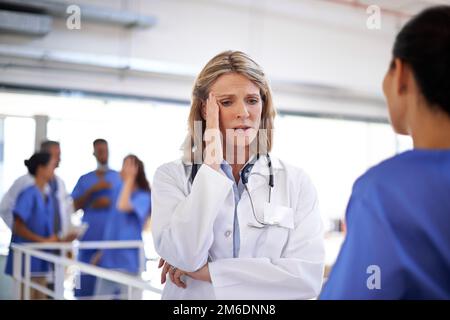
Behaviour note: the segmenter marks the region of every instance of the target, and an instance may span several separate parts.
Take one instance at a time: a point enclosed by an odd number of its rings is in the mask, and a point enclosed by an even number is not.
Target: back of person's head
[[[411,68],[418,86],[423,96],[429,105],[433,108],[437,108],[445,112],[450,116],[450,6],[444,5],[430,8],[425,10],[410,20],[401,30],[396,38],[393,50],[393,57],[399,59],[408,64]]]
[[[97,138],[99,139],[95,139],[93,143],[93,145],[94,147],[99,144],[106,144],[106,145],[108,144],[106,140],[101,138]]]
[[[40,152],[50,152],[51,147],[57,146],[58,148],[60,145],[60,143],[56,141],[50,140],[46,140],[42,142],[41,143],[40,148]]]
[[[30,157],[30,159],[24,161],[25,166],[27,167],[28,171],[31,175],[36,176],[37,171],[40,166],[47,166],[49,163],[51,159],[51,155],[47,152],[37,152]]]

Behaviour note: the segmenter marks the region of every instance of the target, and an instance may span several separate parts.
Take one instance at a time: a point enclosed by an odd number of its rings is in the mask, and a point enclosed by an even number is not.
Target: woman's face
[[[228,147],[239,146],[247,146],[254,140],[257,135],[260,124],[263,104],[259,87],[243,75],[233,73],[229,73],[218,78],[212,86],[211,90],[216,96],[219,106],[219,116],[220,130],[223,136],[225,143]]]
[[[137,161],[134,157],[126,157],[123,161],[122,170],[121,168],[120,175],[122,179],[122,180],[126,180],[127,178],[131,176],[131,177],[135,178],[138,172],[139,168]]]
[[[43,166],[40,167],[41,173],[40,173],[46,181],[48,181],[52,180],[54,176],[54,172],[57,166],[57,160],[54,158],[50,158],[50,160],[47,165]]]

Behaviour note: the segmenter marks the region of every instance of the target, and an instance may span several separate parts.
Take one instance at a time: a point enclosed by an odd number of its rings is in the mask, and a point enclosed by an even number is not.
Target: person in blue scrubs
[[[24,160],[30,174],[34,179],[34,183],[30,186],[25,188],[19,195],[16,201],[13,211],[13,226],[11,243],[48,242],[71,241],[75,238],[66,239],[59,239],[57,235],[58,231],[54,225],[55,215],[59,211],[55,211],[53,199],[50,188],[48,184],[54,177],[54,171],[57,165],[56,159],[46,152],[40,152],[33,155],[29,160]],[[48,262],[37,258],[31,257],[31,280],[45,287],[46,283],[45,275],[50,271],[50,266]],[[12,276],[14,267],[13,262],[13,250],[10,248],[5,273]],[[30,296],[31,299],[45,299],[46,295],[34,289],[31,289]],[[24,272],[24,268],[22,268],[22,275]]]
[[[440,6],[425,10],[407,23],[396,37],[393,52],[393,60],[383,82],[383,88],[387,101],[392,126],[397,133],[412,135],[414,148],[391,158],[370,169],[355,182],[346,215],[348,231],[339,255],[321,294],[320,299],[450,299],[450,77],[450,6]]]
[[[72,193],[72,197],[74,200],[74,206],[75,210],[83,209],[83,222],[88,224],[88,229],[80,241],[98,241],[102,240],[112,201],[113,189],[120,184],[120,176],[118,172],[110,169],[108,166],[108,160],[109,154],[107,141],[103,139],[96,139],[93,144],[95,157],[98,165],[97,169],[80,177]],[[80,297],[86,297],[94,295],[96,277],[85,274],[81,274],[75,290],[75,296]],[[79,253],[79,260],[86,263],[90,263],[96,251],[95,249],[82,249]]]
[[[142,232],[145,224],[150,215],[151,207],[151,199],[150,186],[147,180],[143,162],[134,155],[129,155],[124,160],[121,172],[122,182],[114,191],[113,202],[106,225],[103,239],[106,241],[118,241],[135,240],[142,241]],[[138,248],[134,249],[107,249],[99,251],[98,258],[99,266],[124,272],[134,276],[140,276],[140,260]],[[98,279],[97,284],[96,297],[106,297],[121,298],[126,297],[128,291],[127,287],[105,279]],[[135,292],[132,298],[137,299],[140,293]]]

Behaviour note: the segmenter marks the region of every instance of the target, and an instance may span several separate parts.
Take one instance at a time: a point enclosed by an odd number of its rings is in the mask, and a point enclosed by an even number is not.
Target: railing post
[[[121,284],[125,288],[127,288],[127,295],[128,299],[135,299],[137,296],[135,290],[148,290],[160,293],[160,290],[144,282],[141,277],[132,277],[120,272],[107,270],[99,267],[76,261],[70,260],[65,257],[65,252],[72,249],[84,249],[92,247],[101,248],[137,248],[139,252],[139,259],[140,269],[144,270],[144,261],[145,257],[143,245],[136,242],[124,243],[111,241],[103,243],[95,242],[84,244],[78,247],[76,243],[72,246],[45,244],[12,244],[14,268],[13,271],[13,276],[16,281],[16,297],[27,299],[34,298],[31,290],[35,284],[31,282],[32,276],[32,262],[34,258],[43,260],[54,264],[54,274],[55,288],[53,292],[43,286],[42,292],[57,299],[64,299],[64,284],[65,268],[77,267],[80,271]],[[60,250],[61,256],[55,255],[53,250]],[[45,252],[45,250],[51,250],[53,254]],[[38,287],[42,287],[39,283]],[[42,289],[35,289],[40,291]]]
[[[139,274],[141,277],[143,270],[144,272],[145,265],[144,267],[145,261],[145,252],[143,248],[143,245],[140,245],[139,248]]]
[[[54,265],[55,271],[54,285],[55,295],[55,299],[62,300],[64,299],[64,266],[60,264],[55,263]]]
[[[22,280],[23,282],[22,271],[23,268],[22,263],[22,257],[23,253],[19,250],[11,247],[10,251],[11,250],[13,250],[13,277],[15,284],[15,297],[18,301],[22,299]]]
[[[65,271],[65,267],[62,265],[58,264],[54,264],[55,271],[54,284],[55,295],[55,299],[58,299],[63,300],[64,298],[64,289]],[[60,256],[64,258],[67,256],[67,250],[63,248],[60,251]]]
[[[67,249],[63,248],[61,249],[60,250],[60,256],[63,257],[67,257]]]
[[[29,253],[25,253],[25,278],[24,295],[24,299],[26,300],[30,300],[30,293],[31,269],[31,258]]]

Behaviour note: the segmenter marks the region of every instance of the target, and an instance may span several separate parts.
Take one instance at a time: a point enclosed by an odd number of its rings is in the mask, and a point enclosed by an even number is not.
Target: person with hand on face
[[[118,172],[110,169],[108,166],[108,160],[109,154],[107,141],[103,139],[96,139],[93,144],[94,150],[93,154],[97,161],[97,169],[80,177],[72,192],[75,210],[83,209],[83,222],[88,224],[88,229],[80,241],[98,241],[102,240],[112,201],[112,190],[118,186],[121,180]],[[80,286],[75,291],[76,297],[91,296],[94,294],[96,277],[85,274],[81,274],[80,281]],[[79,260],[83,262],[90,263],[96,251],[95,249],[84,249],[79,251]]]
[[[369,170],[355,182],[347,210],[347,235],[332,271],[319,298],[326,299],[450,299],[450,79],[450,6],[430,7],[413,18],[401,29],[395,40],[392,61],[383,82],[383,90],[387,100],[391,123],[396,133],[412,136],[414,148],[386,160]]]
[[[11,243],[20,243],[37,242],[41,243],[50,242],[58,242],[71,241],[75,239],[76,235],[72,234],[64,238],[59,238],[54,223],[55,206],[49,185],[49,183],[54,177],[54,173],[57,163],[55,159],[48,153],[39,152],[33,155],[30,159],[25,161],[29,174],[34,177],[34,184],[23,190],[19,195],[13,209],[13,223]],[[31,270],[32,275],[31,280],[45,286],[46,282],[45,276],[50,270],[50,266],[48,262],[37,258],[31,257]],[[13,271],[13,250],[10,248],[5,273],[11,276]],[[44,299],[46,295],[36,290],[32,289],[31,294],[31,299]]]
[[[150,216],[151,205],[150,186],[145,175],[144,163],[139,158],[134,155],[128,155],[123,162],[122,170],[120,174],[122,182],[113,192],[111,211],[105,229],[103,240],[108,241],[120,241],[125,240],[142,241],[142,231],[147,220]],[[117,270],[135,276],[140,277],[140,264],[139,250],[137,249],[107,249],[98,251],[94,258],[94,263],[104,268]],[[102,298],[106,297],[123,298],[127,296],[128,292],[128,287],[115,282],[104,279],[98,279],[96,286],[96,296]],[[141,293],[134,289],[132,299],[141,299]]]
[[[310,299],[318,295],[322,282],[324,262],[324,252],[322,228],[315,188],[305,172],[269,155],[272,145],[272,132],[275,113],[271,91],[265,75],[260,66],[244,53],[237,51],[226,51],[211,59],[200,73],[195,82],[189,121],[189,134],[186,140],[183,159],[163,165],[155,172],[152,191],[152,233],[156,250],[161,257],[160,266],[162,270],[161,281],[165,284],[162,299]]]
[[[103,240],[108,241],[142,241],[142,231],[147,220],[150,216],[151,204],[150,186],[146,177],[144,165],[142,161],[134,155],[129,155],[124,159],[121,174],[122,182],[113,192],[112,205],[106,225]],[[139,251],[136,247],[132,249],[105,249],[98,252],[94,259],[96,264],[102,267],[116,270],[127,273],[133,276],[140,277],[140,262]],[[106,297],[123,298],[127,296],[128,292],[128,287],[124,285],[104,279],[98,279],[96,286],[96,296],[101,298]],[[138,289],[134,289],[132,299],[141,299],[141,294]]]

